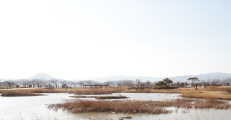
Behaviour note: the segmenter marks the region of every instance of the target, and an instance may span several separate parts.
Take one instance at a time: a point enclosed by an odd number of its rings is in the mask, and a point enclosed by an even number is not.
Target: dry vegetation
[[[38,96],[43,94],[34,93],[29,91],[21,90],[6,90],[8,91],[4,91],[0,94],[3,96]]]
[[[196,91],[197,90],[185,91],[180,92],[182,93],[182,97],[195,98],[207,98],[218,99],[231,100],[231,93],[230,95],[231,88],[229,87],[219,87],[209,86],[211,87],[207,87],[207,88]]]
[[[128,98],[128,97],[120,95],[118,96],[97,96],[96,99],[123,99]]]
[[[0,89],[7,89],[7,87],[0,87]]]
[[[106,101],[100,100],[96,101],[80,100],[70,100],[65,103],[61,104],[55,104],[49,105],[49,108],[55,108],[53,109],[63,108],[72,112],[72,113],[89,112],[107,112],[126,113],[145,113],[156,114],[165,113],[169,113],[170,111],[160,108],[157,107],[153,108],[153,106],[149,106],[145,104],[140,104],[139,102],[133,101]]]
[[[1,96],[36,96],[43,95],[39,93],[64,93],[67,91],[64,89],[51,89],[37,88],[25,89],[17,88],[15,89],[8,89],[8,90],[6,89],[0,90]]]
[[[225,93],[227,92],[215,91],[202,91],[204,92],[196,91],[193,91],[189,92],[182,92],[182,97],[195,98],[209,98],[218,99],[231,100],[231,94]]]
[[[167,101],[130,101],[126,100],[118,101],[106,101],[100,100],[96,101],[80,100],[71,100],[64,102],[66,103],[58,104],[52,104],[48,106],[48,107],[52,109],[56,109],[63,108],[73,113],[90,112],[105,112],[126,113],[140,113],[157,114],[170,113],[171,111],[165,109],[165,107],[189,108],[207,108],[222,109],[226,109],[231,108],[231,106],[228,102],[224,101],[221,101],[213,99],[194,100],[190,99],[175,99],[177,100]]]
[[[142,90],[137,90],[133,89],[129,90],[128,87],[115,87],[101,88],[97,90],[88,88],[87,89],[83,88],[74,88],[70,89],[62,88],[49,89],[41,88],[21,89],[12,89],[9,91],[16,91],[20,90],[21,92],[26,91],[24,92],[37,93],[73,93],[77,95],[93,95],[102,94],[121,93],[177,93],[182,94],[182,97],[199,98],[207,98],[220,99],[231,100],[231,87],[228,86],[224,87],[218,87],[210,86],[205,88],[201,87],[196,90],[193,88],[187,88],[169,89],[150,89],[150,88]],[[4,89],[3,88],[0,92],[1,93],[9,90]]]
[[[123,99],[128,98],[128,97],[120,95],[118,96],[71,96],[69,97],[78,98],[89,98],[102,99]]]
[[[91,95],[104,94],[111,94],[116,92],[118,91],[114,91],[102,90],[76,90],[72,92],[77,95]]]

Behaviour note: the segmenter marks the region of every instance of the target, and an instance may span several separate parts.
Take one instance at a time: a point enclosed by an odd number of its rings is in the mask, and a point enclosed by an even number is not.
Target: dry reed
[[[96,101],[80,100],[73,100],[69,101],[65,102],[67,103],[59,104],[53,104],[49,105],[49,108],[56,108],[54,109],[62,108],[66,109],[73,113],[88,112],[107,112],[124,113],[142,113],[157,114],[164,113],[168,113],[171,111],[161,108],[157,107],[149,106],[145,104],[141,104],[134,101],[106,101],[100,100]]]
[[[34,93],[29,91],[27,91],[23,90],[25,91],[16,90],[18,91],[14,90],[6,90],[8,91],[3,91],[1,95],[4,96],[38,96],[43,94]]]
[[[116,92],[118,91],[113,91],[99,90],[76,90],[78,91],[73,91],[74,94],[79,95],[90,95],[103,94],[113,94],[111,93]]]
[[[97,96],[94,98],[99,99],[123,99],[128,98],[128,97],[120,95],[118,96]]]
[[[192,91],[190,92],[182,92],[182,97],[195,98],[207,98],[218,99],[231,100],[231,94],[227,94],[226,92],[218,91]]]
[[[116,101],[109,101],[99,100],[95,101],[83,100],[71,100],[64,102],[66,103],[58,104],[52,104],[47,107],[55,109],[63,108],[73,113],[88,112],[105,112],[126,113],[140,113],[157,114],[170,113],[171,111],[164,109],[167,107],[188,108],[207,108],[222,109],[226,109],[231,108],[231,106],[227,101],[223,101],[212,99],[203,99],[199,100],[187,99],[175,99],[177,100],[165,101],[130,101],[126,100]]]

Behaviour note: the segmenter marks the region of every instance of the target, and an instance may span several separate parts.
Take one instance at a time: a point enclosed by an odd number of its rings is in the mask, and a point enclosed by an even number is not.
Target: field
[[[204,88],[200,88],[197,90],[196,90],[193,88],[188,88],[168,89],[153,89],[149,88],[142,90],[141,90],[128,89],[128,87],[112,87],[104,88],[96,90],[94,89],[92,90],[88,88],[73,88],[69,89],[61,88],[48,89],[42,88],[30,88],[24,89],[18,88],[6,90],[7,89],[0,89],[0,93],[2,93],[2,96],[29,96],[40,95],[38,94],[32,94],[35,93],[73,93],[77,95],[95,95],[102,94],[121,93],[177,93],[182,94],[182,97],[193,98],[206,98],[218,99],[231,100],[231,87],[226,87],[228,86],[222,87],[217,87],[209,86],[211,87]]]

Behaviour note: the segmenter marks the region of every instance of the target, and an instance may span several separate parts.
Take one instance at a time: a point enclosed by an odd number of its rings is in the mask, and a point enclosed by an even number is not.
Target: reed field
[[[171,111],[164,108],[168,107],[187,108],[206,108],[223,109],[227,109],[231,108],[231,104],[230,104],[226,101],[221,101],[213,99],[202,99],[198,100],[186,99],[179,99],[168,101],[138,101],[134,100],[132,101],[128,100],[114,101],[109,101],[99,100],[95,101],[85,100],[79,100],[75,99],[77,100],[69,100],[64,103],[58,104],[52,104],[48,106],[49,108],[54,109],[64,109],[69,111],[73,113],[92,112],[105,112],[126,113],[137,113],[156,114],[160,114],[171,113]]]
[[[195,88],[188,88],[168,89],[155,89],[147,88],[142,90],[132,89],[128,89],[128,87],[115,87],[101,88],[97,90],[96,89],[84,88],[67,88],[69,89],[63,88],[55,88],[51,89],[39,88],[33,88],[23,89],[19,88],[9,89],[2,89],[1,88],[0,93],[5,93],[1,96],[6,95],[6,93],[9,93],[16,96],[24,95],[31,96],[29,95],[35,96],[31,93],[72,93],[78,95],[94,95],[103,94],[122,93],[177,93],[182,94],[182,97],[195,98],[207,98],[218,99],[231,100],[231,87],[226,87],[228,86],[222,87],[209,86],[205,88],[203,87],[198,88],[198,90],[195,90]],[[12,92],[7,92],[7,91],[11,91]]]
[[[105,94],[110,94],[118,92],[119,91],[115,91],[101,90],[76,90],[72,92],[77,95],[92,95]]]
[[[231,88],[229,87],[218,87],[210,86],[204,89],[198,90],[184,91],[183,89],[182,93],[181,91],[182,97],[195,98],[207,98],[218,99],[231,100],[231,92],[230,94]]]
[[[1,94],[1,96],[38,96],[43,94],[36,93],[30,92],[32,91],[18,90],[6,90],[8,91],[3,91]]]

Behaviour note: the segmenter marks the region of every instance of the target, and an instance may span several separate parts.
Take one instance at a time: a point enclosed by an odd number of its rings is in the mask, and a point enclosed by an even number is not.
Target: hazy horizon
[[[54,77],[67,79],[88,78],[98,78],[116,75],[138,76],[161,77],[166,77],[203,74],[217,72],[231,73],[231,56],[230,52],[231,38],[231,1],[220,1],[214,0],[206,1],[196,0],[192,1],[174,0],[170,1],[164,0],[141,0],[135,1],[131,0],[121,1],[114,0],[114,1],[103,0],[95,1],[80,1],[64,0],[56,1],[16,0],[10,1],[0,1],[0,56],[0,78],[11,79],[26,78],[42,72]]]
[[[108,77],[109,79],[116,78],[113,80],[120,80],[124,79],[124,81],[127,77],[129,78],[133,78],[135,79],[130,79],[128,80],[133,80],[145,78],[150,78],[154,79],[161,78],[160,81],[163,78],[173,78],[184,77],[188,76],[193,77],[200,75],[204,75],[209,76],[209,74],[211,74],[215,75],[215,74],[219,75],[220,77],[221,78],[211,78],[214,79],[226,79],[224,78],[230,79],[231,77],[231,73],[224,73],[218,72],[208,73],[189,75],[185,75],[169,76],[156,77],[154,76],[136,76],[120,75],[104,76],[103,77],[93,78],[85,77],[87,78],[76,78],[72,79],[60,78],[55,77],[57,76],[52,76],[46,73],[41,73],[43,72],[33,75],[30,76],[25,78],[14,78],[16,79],[11,78],[0,78],[0,80],[4,80],[5,79],[5,80],[9,79],[11,80],[28,79],[36,79],[34,78],[39,79],[44,79],[44,76],[47,81],[49,77],[52,77],[48,80],[52,79],[69,80],[103,80],[101,79],[106,80]],[[223,74],[225,76],[220,76],[221,75]],[[143,79],[146,80],[150,80],[148,79]],[[228,74],[230,75],[227,75]]]

